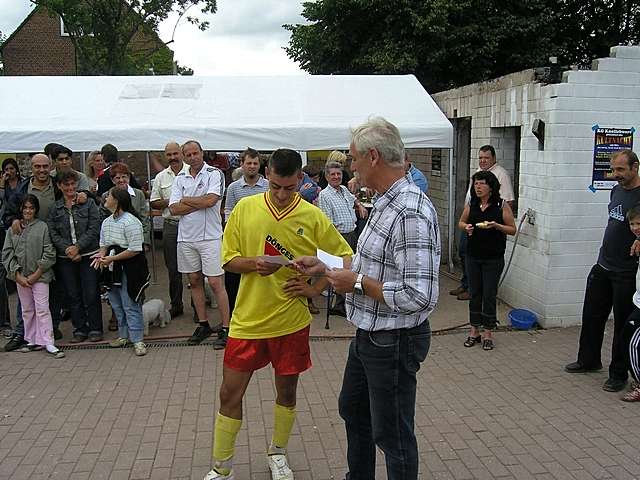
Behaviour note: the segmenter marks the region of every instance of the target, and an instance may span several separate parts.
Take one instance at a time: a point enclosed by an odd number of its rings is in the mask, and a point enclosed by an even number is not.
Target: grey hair
[[[330,169],[338,169],[342,171],[343,168],[342,164],[337,161],[327,161],[324,170],[325,174],[328,174]]]
[[[404,167],[405,152],[403,143],[401,139],[400,133],[396,126],[381,117],[371,117],[366,123],[352,130],[352,142],[357,152],[362,155],[366,154],[368,150],[373,149],[377,150],[386,164],[392,167]]]

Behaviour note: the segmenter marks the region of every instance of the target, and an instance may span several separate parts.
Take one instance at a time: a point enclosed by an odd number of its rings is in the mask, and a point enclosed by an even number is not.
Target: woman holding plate
[[[500,184],[495,175],[488,171],[479,171],[473,175],[470,202],[466,205],[460,218],[458,226],[468,234],[468,249],[466,259],[466,266],[471,297],[469,304],[469,313],[471,328],[469,335],[464,343],[464,347],[471,347],[480,342],[484,350],[492,350],[494,345],[492,332],[497,326],[496,301],[499,280],[504,268],[504,255],[506,247],[506,235],[515,235],[516,229],[514,217],[508,202],[502,200],[499,193]],[[482,327],[484,334],[479,333]]]

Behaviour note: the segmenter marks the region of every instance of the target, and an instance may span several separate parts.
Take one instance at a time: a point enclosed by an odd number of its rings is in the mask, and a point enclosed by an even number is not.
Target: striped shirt
[[[142,223],[133,215],[127,212],[124,212],[117,217],[110,215],[103,221],[100,234],[100,247],[105,247],[113,245],[117,245],[122,248],[137,252],[143,251],[143,230]]]
[[[224,176],[221,170],[204,164],[194,178],[190,168],[180,172],[176,177],[172,189],[169,205],[177,204],[183,197],[200,197],[210,194],[214,194],[221,199],[224,194]],[[178,242],[194,242],[219,239],[222,237],[222,221],[220,211],[220,205],[217,201],[213,207],[196,210],[180,217],[178,228]]]
[[[345,186],[341,185],[337,189],[329,185],[320,192],[318,199],[318,206],[328,217],[340,233],[349,233],[355,230],[357,220],[354,208],[356,198]]]
[[[346,295],[347,317],[356,327],[369,331],[412,328],[424,322],[435,307],[438,299],[438,278],[441,250],[440,239],[436,212],[430,200],[413,184],[406,177],[402,177],[377,199],[370,214],[369,219],[359,239],[351,270],[383,283],[383,294],[385,302],[381,303],[366,295],[354,293]]]
[[[252,185],[248,184],[243,176],[238,180],[233,182],[228,186],[226,195],[224,211],[226,216],[228,217],[240,199],[257,194],[266,192],[268,190],[269,184],[265,177],[259,176],[256,184]]]

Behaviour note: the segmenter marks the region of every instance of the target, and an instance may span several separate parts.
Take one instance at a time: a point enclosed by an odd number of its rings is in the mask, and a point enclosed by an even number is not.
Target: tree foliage
[[[284,25],[292,34],[286,53],[305,70],[314,74],[415,74],[429,91],[438,91],[495,77],[534,66],[546,65],[550,56],[556,56],[565,64],[587,64],[597,57],[606,55],[610,46],[640,40],[640,0],[518,0],[395,0],[318,0],[304,3],[303,15],[310,23],[302,25]]]
[[[5,41],[7,37],[4,35],[2,31],[0,31],[0,47],[2,47],[2,46]],[[4,70],[3,63],[1,55],[0,56],[0,75],[2,75],[4,74]]]
[[[61,17],[76,51],[79,75],[122,75],[148,73],[152,69],[154,73],[172,73],[173,69],[171,54],[166,45],[155,35],[159,24],[173,12],[204,31],[209,27],[209,23],[187,15],[187,11],[195,6],[203,13],[214,14],[217,8],[216,0],[31,0],[35,5],[45,7],[51,12]]]

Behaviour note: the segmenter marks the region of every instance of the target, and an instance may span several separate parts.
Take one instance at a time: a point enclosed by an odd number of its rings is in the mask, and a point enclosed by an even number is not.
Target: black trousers
[[[624,345],[626,345],[624,351],[628,369],[631,373],[636,382],[640,382],[640,309],[634,306],[634,308],[631,314],[628,318],[625,324],[622,332]]]
[[[580,334],[578,357],[578,362],[588,368],[593,368],[601,366],[601,352],[606,322],[613,308],[614,323],[611,362],[609,368],[609,378],[619,380],[626,380],[628,376],[627,355],[624,351],[628,348],[624,341],[622,333],[625,324],[633,309],[632,297],[635,291],[635,272],[615,272],[607,270],[597,264],[592,267],[587,280],[582,316],[582,326]]]
[[[482,259],[467,254],[465,259],[468,278],[468,285],[471,296],[469,304],[469,314],[470,324],[474,327],[483,327],[487,330],[492,330],[496,328],[497,322],[497,294],[500,277],[504,268],[504,257]]]

